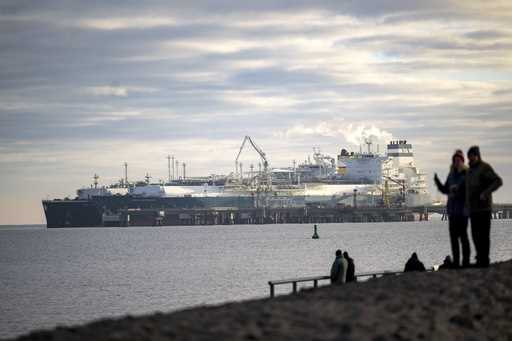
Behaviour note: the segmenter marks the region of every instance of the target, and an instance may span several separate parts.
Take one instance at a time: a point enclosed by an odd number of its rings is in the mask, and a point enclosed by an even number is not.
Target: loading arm
[[[235,172],[238,172],[238,161],[242,151],[245,145],[246,141],[249,141],[252,146],[260,156],[263,161],[264,172],[266,173],[268,169],[268,161],[265,154],[252,140],[250,136],[245,136],[245,137],[240,148],[235,160],[235,164],[237,168]]]

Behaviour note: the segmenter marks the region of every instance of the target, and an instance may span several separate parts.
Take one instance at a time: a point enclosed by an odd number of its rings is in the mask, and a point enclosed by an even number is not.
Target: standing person
[[[453,156],[450,171],[444,184],[439,179],[436,173],[434,177],[435,183],[440,191],[448,196],[447,207],[447,213],[449,221],[449,231],[453,260],[453,267],[456,268],[460,266],[459,259],[460,245],[462,249],[462,266],[465,267],[469,266],[470,258],[470,246],[467,233],[468,219],[468,214],[465,206],[466,202],[466,180],[467,168],[464,164],[464,153],[460,150],[456,150]]]
[[[345,283],[346,279],[346,274],[348,266],[348,262],[347,261],[342,255],[342,251],[338,249],[335,253],[336,258],[335,259],[332,265],[331,270],[330,276],[332,285],[333,284],[341,284]]]
[[[490,262],[489,256],[490,242],[491,213],[492,209],[492,193],[502,185],[502,180],[494,171],[492,167],[481,159],[480,151],[478,146],[472,146],[467,153],[470,167],[467,174],[466,187],[466,199],[469,210],[473,242],[476,250],[476,266],[481,267],[488,267]]]
[[[347,266],[346,278],[346,282],[352,282],[356,280],[355,273],[355,266],[353,258],[350,257],[348,253],[347,251],[343,252],[343,256],[347,261],[348,265]]]
[[[417,255],[415,251],[411,256],[406,263],[404,270],[404,272],[419,271],[426,271],[424,264],[419,260]]]

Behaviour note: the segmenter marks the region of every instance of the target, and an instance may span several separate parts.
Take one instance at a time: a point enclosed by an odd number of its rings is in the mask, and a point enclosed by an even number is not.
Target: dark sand
[[[449,270],[430,273],[412,273],[381,278],[362,283],[353,283],[338,287],[326,287],[271,299],[265,299],[233,303],[212,307],[200,307],[172,313],[104,320],[82,326],[59,328],[49,331],[38,331],[18,339],[23,340],[340,340],[512,340],[512,261],[494,264],[488,269]]]

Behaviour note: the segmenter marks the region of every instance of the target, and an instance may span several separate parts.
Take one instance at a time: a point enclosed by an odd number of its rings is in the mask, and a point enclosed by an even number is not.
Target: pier
[[[436,213],[441,215],[441,220],[448,220],[448,216],[446,210],[446,205],[430,205],[426,206],[413,207],[412,210],[415,214],[419,216],[419,220],[428,220],[429,215]],[[512,219],[512,204],[493,204],[493,209],[491,213],[491,219]]]
[[[443,219],[447,219],[445,206],[422,206],[420,207],[345,207],[341,208],[329,207],[306,207],[272,208],[263,207],[255,208],[222,207],[210,208],[168,209],[153,208],[137,209],[121,209],[113,220],[111,216],[104,224],[110,226],[170,226],[256,224],[302,224],[335,223],[399,222],[406,221],[428,221],[434,213],[440,214]],[[499,204],[494,206],[492,215],[493,219],[512,219],[512,204]]]
[[[245,224],[285,224],[322,223],[367,222],[386,222],[415,221],[414,211],[408,208],[332,208],[312,207],[290,208],[252,208],[220,207],[215,208],[173,209],[124,209],[119,211],[118,220],[118,226],[170,226],[193,225],[222,225]]]

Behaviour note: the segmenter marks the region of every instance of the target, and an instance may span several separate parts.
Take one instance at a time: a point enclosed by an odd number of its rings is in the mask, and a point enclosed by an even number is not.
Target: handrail
[[[268,281],[270,288],[270,298],[275,297],[275,286],[278,285],[288,284],[292,284],[292,290],[294,294],[297,293],[297,283],[306,282],[313,282],[313,288],[318,288],[318,281],[325,280],[330,280],[330,276],[308,276],[310,277],[305,277],[290,279],[276,280]],[[402,271],[393,270],[393,271],[362,272],[354,275],[356,279],[364,277],[370,277],[375,278],[383,276],[392,275],[398,275],[404,272]],[[433,269],[428,269],[425,271],[433,271]]]

